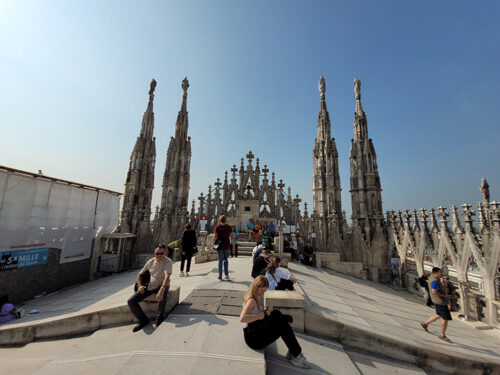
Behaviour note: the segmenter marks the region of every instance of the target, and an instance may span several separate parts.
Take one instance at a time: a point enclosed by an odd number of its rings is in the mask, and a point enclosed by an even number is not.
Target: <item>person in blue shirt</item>
[[[248,234],[248,240],[251,241],[254,232],[254,228],[253,219],[250,218],[246,225],[246,231]]]
[[[423,329],[428,332],[428,325],[433,322],[441,318],[442,319],[441,326],[441,334],[439,338],[447,342],[452,343],[452,342],[445,334],[447,329],[448,321],[452,320],[451,313],[450,314],[451,304],[450,299],[455,297],[448,294],[440,280],[443,276],[442,269],[435,267],[432,270],[432,274],[429,278],[428,282],[431,290],[430,296],[434,305],[436,314],[432,316],[424,323],[420,323]]]

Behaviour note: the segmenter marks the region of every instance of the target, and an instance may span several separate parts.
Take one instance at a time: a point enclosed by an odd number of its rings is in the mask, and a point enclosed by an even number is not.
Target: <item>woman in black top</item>
[[[189,274],[191,263],[191,259],[193,255],[193,252],[195,248],[197,243],[196,232],[192,228],[190,224],[186,224],[185,229],[182,235],[182,251],[181,258],[180,275],[181,277],[185,276],[189,276]],[[187,260],[186,272],[184,275],[184,265]]]

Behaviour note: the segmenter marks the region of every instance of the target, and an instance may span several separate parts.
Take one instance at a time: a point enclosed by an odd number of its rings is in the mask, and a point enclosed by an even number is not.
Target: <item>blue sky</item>
[[[182,98],[181,82],[185,75],[190,79],[188,106],[192,144],[191,183],[190,200],[195,198],[251,149],[280,178],[312,206],[312,147],[315,138],[320,101],[317,82],[323,74],[327,85],[326,100],[339,153],[343,208],[350,212],[348,155],[355,107],[353,78],[361,78],[363,107],[367,115],[369,134],[376,148],[385,210],[479,202],[481,198],[478,188],[482,176],[489,181],[492,199],[500,200],[499,145],[499,3],[455,1],[424,2],[395,1],[41,1],[0,0],[0,116],[1,135],[0,164],[70,180],[122,191],[130,156],[148,100],[149,83],[153,77],[158,81],[155,98],[155,135],[158,140],[154,203],[158,205],[167,149]]]

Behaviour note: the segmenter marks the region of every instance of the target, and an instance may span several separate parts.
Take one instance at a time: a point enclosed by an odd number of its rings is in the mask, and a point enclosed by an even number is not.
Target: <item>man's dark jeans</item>
[[[149,319],[143,311],[139,304],[139,303],[149,296],[153,294],[157,294],[161,288],[159,287],[153,290],[147,290],[142,294],[136,292],[133,296],[129,298],[128,303],[129,308],[139,321],[139,323],[145,323],[149,321]],[[169,286],[167,286],[164,292],[163,299],[158,303],[157,312],[156,322],[161,323],[164,319],[165,310],[167,299],[168,294]]]

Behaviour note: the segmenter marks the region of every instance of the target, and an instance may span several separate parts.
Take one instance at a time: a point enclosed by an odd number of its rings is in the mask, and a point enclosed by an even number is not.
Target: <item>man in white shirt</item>
[[[158,304],[156,322],[157,327],[163,322],[169,286],[170,286],[170,279],[172,272],[172,260],[166,256],[166,249],[165,245],[159,245],[154,252],[155,257],[148,261],[138,274],[137,278],[138,290],[128,301],[129,308],[139,321],[139,324],[133,328],[133,332],[136,332],[149,324],[149,319],[143,311],[139,304],[143,300],[152,294],[156,294],[156,300]],[[150,281],[148,285],[142,285],[141,275],[147,271],[150,273]]]

